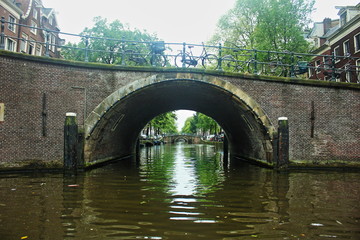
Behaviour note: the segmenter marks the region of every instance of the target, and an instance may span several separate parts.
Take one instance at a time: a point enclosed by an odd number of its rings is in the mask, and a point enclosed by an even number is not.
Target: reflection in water
[[[74,176],[65,176],[61,174],[0,174],[0,240],[21,239],[82,239],[220,239],[226,240],[240,239],[360,239],[360,181],[360,173],[316,171],[281,173],[241,163],[232,162],[228,168],[223,168],[222,160],[222,152],[209,145],[190,145],[182,143],[175,145],[156,146],[142,149],[139,167],[133,162],[120,162]]]
[[[186,159],[184,153],[183,149],[183,144],[178,144],[175,153],[176,158],[175,158],[172,181],[174,182],[172,189],[170,189],[169,193],[173,195],[185,195],[189,196],[197,193],[195,191],[197,183],[195,176],[194,170],[194,166],[192,163],[191,159]]]

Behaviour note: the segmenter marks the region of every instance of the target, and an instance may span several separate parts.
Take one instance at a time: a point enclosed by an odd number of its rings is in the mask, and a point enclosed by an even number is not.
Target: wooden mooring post
[[[76,119],[76,113],[66,113],[66,115],[64,127],[64,169],[67,170],[75,170],[77,169],[78,147],[78,127]]]
[[[289,163],[289,131],[288,118],[286,117],[282,117],[278,118],[278,140],[277,138],[278,143],[277,154],[277,158],[276,167],[285,169],[288,167]]]

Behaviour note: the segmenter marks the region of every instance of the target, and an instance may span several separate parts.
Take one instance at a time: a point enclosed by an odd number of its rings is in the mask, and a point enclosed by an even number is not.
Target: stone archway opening
[[[274,128],[266,115],[255,101],[242,90],[226,82],[216,78],[212,78],[204,80],[197,80],[184,78],[164,79],[159,80],[154,77],[140,80],[115,92],[103,101],[86,120],[85,137],[85,164],[89,165],[111,160],[130,156],[135,154],[136,144],[140,131],[149,121],[159,114],[180,109],[186,109],[202,113],[212,118],[221,125],[227,136],[231,155],[239,158],[267,163],[272,163],[272,144]]]

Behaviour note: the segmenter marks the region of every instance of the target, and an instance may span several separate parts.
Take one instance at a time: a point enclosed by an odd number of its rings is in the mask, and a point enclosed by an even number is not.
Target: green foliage
[[[186,120],[184,126],[181,131],[182,133],[197,134],[205,134],[207,131],[211,134],[215,133],[219,133],[221,128],[220,127],[215,120],[214,120],[210,117],[201,113],[198,112],[191,117],[190,117]]]
[[[196,125],[195,114],[194,116],[187,118],[181,131],[182,133],[191,134],[195,134],[196,132]]]
[[[151,120],[148,126],[152,127],[155,131],[156,136],[157,135],[169,133],[177,133],[177,129],[176,124],[177,117],[175,113],[173,112],[166,112],[168,113],[161,114]]]
[[[149,42],[158,40],[156,36],[150,34],[145,31],[141,31],[137,29],[132,30],[127,26],[116,20],[110,23],[107,22],[107,19],[99,17],[95,17],[94,20],[94,26],[91,28],[85,28],[81,35],[90,37],[83,37],[79,43],[68,43],[63,48],[62,54],[65,59],[83,61],[85,58],[85,52],[84,47],[88,46],[87,48],[93,50],[88,52],[88,57],[90,62],[99,62],[111,64],[122,63],[122,50],[129,51],[134,51],[139,54],[144,54],[149,52],[149,44],[136,44],[129,42],[124,43],[120,40],[131,41],[136,41]],[[127,59],[124,59],[125,62]]]
[[[309,16],[313,9],[314,0],[237,0],[235,7],[220,19],[218,23],[218,31],[213,37],[212,42],[223,41],[225,46],[264,50],[279,51],[306,52],[310,49],[307,41],[303,38],[303,33],[310,20]]]

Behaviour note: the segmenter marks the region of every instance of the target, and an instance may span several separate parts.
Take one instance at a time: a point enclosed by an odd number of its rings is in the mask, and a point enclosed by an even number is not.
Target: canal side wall
[[[61,168],[63,163],[63,131],[66,112],[77,112],[77,120],[80,128],[84,127],[85,117],[102,101],[116,90],[127,85],[131,82],[157,74],[172,74],[178,72],[188,72],[188,78],[196,80],[204,77],[214,77],[228,82],[241,89],[252,97],[261,107],[276,128],[277,118],[283,116],[288,117],[290,133],[290,148],[289,157],[293,166],[360,166],[360,132],[359,128],[360,110],[360,86],[356,84],[336,83],[283,78],[275,78],[249,75],[209,72],[196,69],[192,70],[143,68],[133,68],[99,64],[83,63],[40,57],[31,56],[4,51],[0,51],[0,103],[4,110],[4,119],[0,123],[0,170],[22,168]]]

